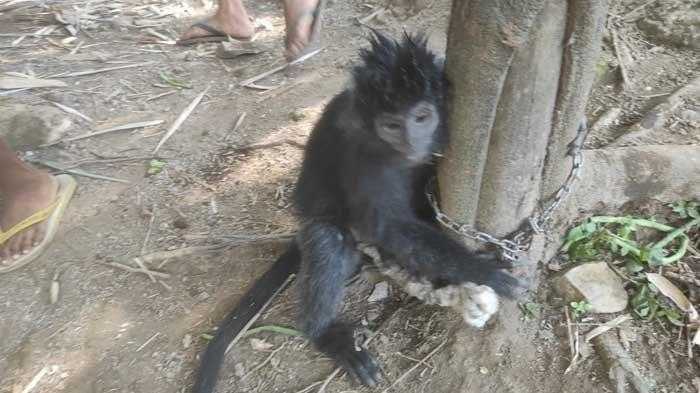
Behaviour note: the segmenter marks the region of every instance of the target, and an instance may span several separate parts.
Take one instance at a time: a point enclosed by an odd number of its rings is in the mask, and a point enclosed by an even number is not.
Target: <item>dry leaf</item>
[[[251,346],[254,350],[259,351],[263,351],[271,349],[274,345],[263,340],[255,338],[252,338],[250,341]]]
[[[685,313],[687,313],[691,322],[697,321],[699,317],[698,313],[692,305],[689,300],[677,286],[676,286],[667,279],[659,274],[653,273],[647,273],[646,276],[649,282],[653,284],[664,295],[673,301],[674,304]]]
[[[622,323],[632,319],[632,316],[629,314],[625,314],[620,316],[619,316],[614,319],[609,321],[604,324],[597,327],[588,332],[585,336],[585,342],[590,342],[594,338],[599,335],[622,324]]]

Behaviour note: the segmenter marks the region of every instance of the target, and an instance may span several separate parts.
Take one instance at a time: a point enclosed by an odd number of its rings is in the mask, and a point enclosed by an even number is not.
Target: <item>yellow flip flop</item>
[[[73,177],[64,174],[53,177],[53,180],[57,183],[58,187],[56,200],[44,209],[38,211],[15,225],[6,231],[0,230],[0,247],[11,238],[20,232],[30,227],[43,221],[47,220],[47,226],[46,233],[39,245],[31,249],[28,253],[23,255],[17,260],[13,260],[9,266],[0,266],[0,273],[6,273],[21,268],[34,260],[43,253],[53,239],[58,229],[60,221],[75,191],[77,184]]]

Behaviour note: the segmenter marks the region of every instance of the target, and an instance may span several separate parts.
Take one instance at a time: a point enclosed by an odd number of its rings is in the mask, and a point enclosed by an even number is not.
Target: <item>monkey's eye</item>
[[[384,128],[391,131],[399,131],[401,128],[401,124],[395,122],[384,123]]]
[[[417,123],[423,123],[430,119],[431,115],[429,112],[426,112],[422,113],[418,113],[420,114],[416,115],[415,120]]]

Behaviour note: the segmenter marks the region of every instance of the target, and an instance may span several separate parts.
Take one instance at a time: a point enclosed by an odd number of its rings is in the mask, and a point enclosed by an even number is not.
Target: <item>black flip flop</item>
[[[203,22],[198,22],[192,25],[190,28],[196,27],[206,31],[210,33],[210,35],[200,36],[187,39],[178,40],[176,44],[185,46],[194,44],[198,43],[217,42],[228,41],[230,38],[238,41],[245,42],[250,41],[250,38],[246,38],[232,37],[225,33]]]

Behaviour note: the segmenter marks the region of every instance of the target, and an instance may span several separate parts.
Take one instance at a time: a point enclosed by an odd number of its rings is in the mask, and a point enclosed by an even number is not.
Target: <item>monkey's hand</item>
[[[322,336],[315,340],[318,349],[329,356],[351,376],[354,380],[371,387],[376,386],[381,380],[378,366],[370,353],[363,348],[357,347],[355,345],[351,327],[345,324],[340,323],[336,323],[327,330]]]

